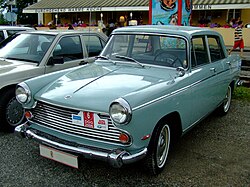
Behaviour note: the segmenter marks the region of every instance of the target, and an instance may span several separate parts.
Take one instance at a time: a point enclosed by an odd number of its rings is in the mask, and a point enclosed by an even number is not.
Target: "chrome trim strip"
[[[225,70],[220,72],[216,74],[214,74],[208,77],[198,81],[194,82],[194,83],[187,86],[179,89],[175,91],[165,95],[158,98],[145,103],[136,107],[132,108],[133,112],[135,110],[137,110],[151,104],[155,102],[157,102],[161,100],[166,98],[167,97],[171,97],[169,96],[175,95],[188,89],[189,88],[193,87],[210,78],[219,74],[223,73],[227,71],[229,71],[229,69],[227,69]]]

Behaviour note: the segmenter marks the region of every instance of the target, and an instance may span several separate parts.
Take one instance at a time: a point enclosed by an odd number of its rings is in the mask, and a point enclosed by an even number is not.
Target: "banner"
[[[152,2],[150,4],[152,12],[151,11],[152,17],[152,24],[169,25],[177,25],[178,21],[178,11],[182,11],[181,17],[181,25],[190,25],[191,14],[192,0],[182,0],[182,6],[178,6],[178,0],[151,0]],[[178,7],[181,7],[181,10],[178,10]]]

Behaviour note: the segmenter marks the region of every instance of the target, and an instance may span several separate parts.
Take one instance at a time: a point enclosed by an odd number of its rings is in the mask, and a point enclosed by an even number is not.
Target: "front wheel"
[[[220,115],[225,115],[227,114],[229,110],[231,105],[232,95],[232,90],[231,86],[228,86],[227,91],[224,98],[223,103],[218,107],[218,111]]]
[[[168,124],[163,124],[158,126],[153,136],[149,145],[148,152],[146,157],[144,161],[144,163],[149,171],[154,175],[156,175],[160,173],[164,168],[166,164],[168,153],[170,145],[170,128]]]
[[[1,118],[0,128],[5,131],[13,132],[15,127],[23,122],[24,118],[24,109],[23,109],[21,104],[16,100],[15,95],[15,91],[14,89],[10,89],[1,95],[0,104],[0,120]]]

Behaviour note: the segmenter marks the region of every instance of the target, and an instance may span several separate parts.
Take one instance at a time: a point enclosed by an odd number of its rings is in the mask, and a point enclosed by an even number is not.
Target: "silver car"
[[[24,118],[24,112],[21,105],[16,101],[15,94],[15,88],[18,83],[30,78],[60,70],[73,67],[90,62],[94,61],[94,56],[98,55],[107,42],[107,36],[100,32],[68,31],[59,31],[55,30],[53,31],[42,31],[22,32],[4,47],[0,51],[0,122],[0,129],[13,131],[15,126],[16,126],[22,122]]]

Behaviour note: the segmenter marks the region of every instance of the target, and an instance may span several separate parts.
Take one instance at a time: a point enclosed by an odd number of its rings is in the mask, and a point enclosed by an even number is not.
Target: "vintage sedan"
[[[77,66],[80,64],[84,64],[88,62],[92,62],[96,59],[93,57],[99,55],[106,43],[108,38],[103,33],[91,31],[84,32],[84,31],[55,31],[31,31],[21,32],[14,35],[6,41],[0,51],[0,122],[0,129],[13,132],[15,127],[23,122],[24,116],[24,111],[22,107],[15,98],[15,88],[17,84],[27,79],[37,76],[60,70]]]
[[[241,62],[240,56],[228,56],[222,37],[219,33],[207,29],[179,26],[135,26],[116,29],[112,34],[106,46],[95,63],[85,65],[81,67],[31,79],[18,84],[16,91],[16,97],[26,110],[25,116],[28,119],[26,123],[16,127],[15,132],[21,136],[36,140],[40,143],[40,155],[64,163],[73,167],[78,167],[78,156],[106,161],[115,167],[120,167],[124,164],[128,164],[141,160],[152,174],[159,174],[166,164],[169,149],[174,140],[185,133],[209,114],[217,108],[220,114],[225,114],[229,111],[232,93],[239,77]]]

